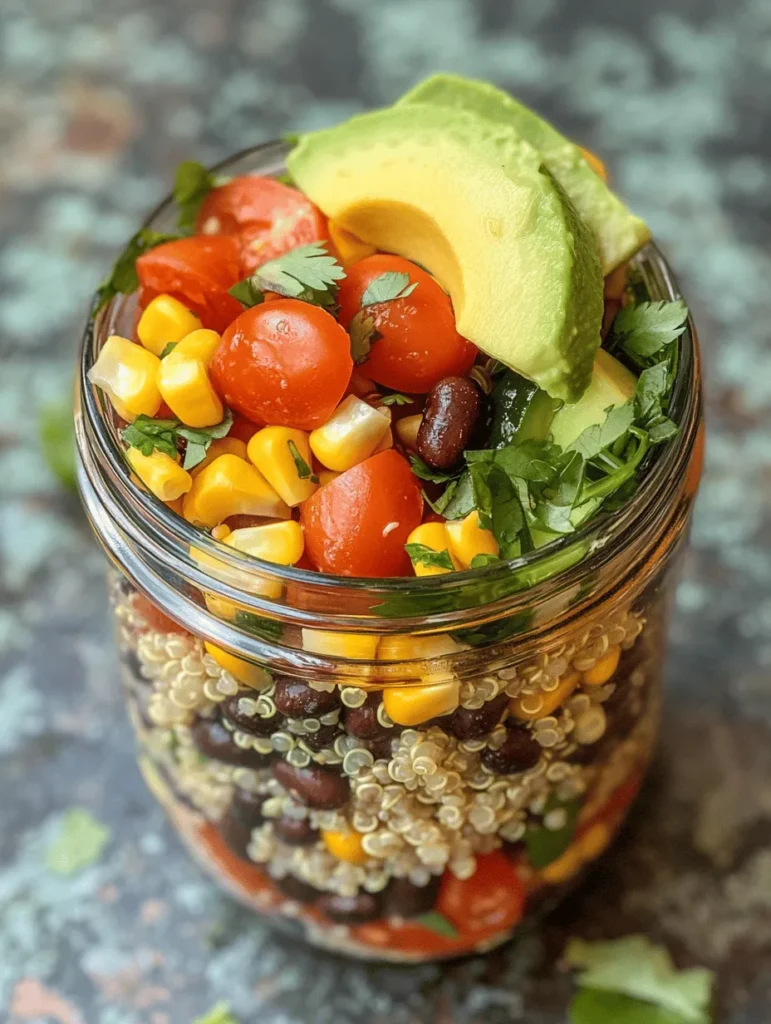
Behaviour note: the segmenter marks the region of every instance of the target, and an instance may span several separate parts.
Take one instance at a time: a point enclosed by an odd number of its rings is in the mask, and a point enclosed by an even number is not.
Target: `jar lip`
[[[680,478],[674,471],[684,464],[693,442],[699,410],[698,357],[694,326],[690,316],[680,340],[680,359],[667,415],[681,428],[675,441],[655,448],[646,456],[644,476],[635,495],[617,511],[600,514],[572,534],[559,537],[540,548],[514,559],[475,569],[437,576],[380,578],[335,576],[262,561],[245,555],[214,540],[132,482],[115,426],[108,425],[109,405],[87,378],[101,339],[107,335],[117,313],[133,296],[114,297],[98,314],[95,295],[83,338],[79,382],[80,413],[76,416],[78,444],[83,462],[107,476],[112,501],[131,504],[134,512],[182,567],[189,574],[191,546],[237,570],[257,573],[265,580],[301,586],[306,592],[316,592],[320,600],[343,591],[381,597],[387,607],[388,599],[401,596],[413,599],[416,611],[431,596],[457,594],[478,583],[480,591],[518,571],[529,570],[577,545],[587,545],[587,555],[576,564],[524,589],[531,604],[545,584],[568,581],[585,573],[594,550],[614,548],[667,490],[666,483]],[[651,242],[631,260],[646,280],[653,299],[676,299],[682,297],[671,270],[657,246]],[[290,144],[276,140],[251,147],[216,164],[212,170],[226,170],[241,160],[261,162],[251,173],[273,174],[280,170]],[[142,228],[153,226],[160,217],[174,209],[170,194],[145,218]],[[261,598],[244,600],[246,605],[281,616],[290,610],[284,605],[273,605]],[[239,590],[214,584],[210,590],[226,595],[244,597]],[[491,608],[496,602],[463,604],[464,610]],[[350,619],[361,626],[360,614]],[[401,628],[409,620],[398,617]]]

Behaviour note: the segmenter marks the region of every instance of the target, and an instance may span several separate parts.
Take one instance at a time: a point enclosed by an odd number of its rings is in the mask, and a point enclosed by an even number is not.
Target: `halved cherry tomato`
[[[243,244],[242,257],[245,274],[251,273],[256,267],[295,247],[328,238],[327,220],[318,208],[305,196],[295,189],[269,178],[248,175],[236,178],[208,193],[201,205],[196,226],[197,231],[206,233],[238,236]]]
[[[524,911],[525,897],[523,885],[515,868],[502,851],[498,850],[490,853],[478,855],[476,871],[469,879],[463,880],[457,878],[449,872],[445,872],[436,906],[437,910],[450,920],[461,933],[482,932],[493,934],[511,928],[521,920]]]
[[[150,629],[160,632],[187,633],[186,629],[178,624],[163,612],[142,593],[136,592],[133,601],[135,612],[145,620]]]
[[[137,258],[136,267],[140,283],[140,306],[144,307],[159,294],[168,293],[188,307],[201,319],[203,326],[220,332],[244,310],[242,304],[228,293],[228,289],[245,276],[240,259],[240,246],[236,238],[224,237],[193,236],[174,240],[160,245]]]
[[[301,522],[305,532],[306,552],[316,567],[323,572],[346,576],[387,577],[411,574],[411,561],[403,548],[409,534],[421,521],[423,500],[418,482],[405,459],[392,449],[370,457],[321,488],[301,506]]]
[[[210,367],[212,382],[225,403],[255,423],[287,426],[311,430],[325,423],[345,392],[352,370],[349,336],[329,313],[319,307],[294,299],[277,299],[242,312],[225,332]]]
[[[259,428],[252,422],[239,414],[236,414],[233,419],[233,423],[227,436],[233,437],[248,444],[254,434]]]
[[[431,276],[413,263],[397,256],[378,254],[365,258],[349,268],[339,290],[340,321],[347,329],[352,318],[360,310],[362,295],[375,279],[388,272],[406,273],[417,288],[407,297],[370,305],[367,310],[380,337],[373,343],[369,357],[361,366],[362,374],[393,389],[415,393],[427,393],[442,377],[465,373],[473,364],[478,349],[457,333],[450,299]]]

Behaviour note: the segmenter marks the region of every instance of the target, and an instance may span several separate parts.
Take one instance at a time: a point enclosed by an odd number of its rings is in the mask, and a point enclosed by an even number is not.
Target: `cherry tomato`
[[[372,343],[370,355],[361,366],[362,373],[381,384],[399,391],[426,393],[444,376],[466,373],[473,363],[478,349],[457,333],[451,300],[428,273],[410,262],[397,256],[379,254],[365,258],[349,268],[339,290],[340,321],[347,329],[352,318],[360,309],[362,296],[368,287],[377,277],[389,272],[406,273],[417,286],[408,297],[370,305],[367,310],[380,337]]]
[[[306,552],[316,567],[323,572],[344,576],[385,577],[411,574],[411,562],[403,547],[409,534],[421,521],[423,500],[418,483],[405,459],[392,449],[370,457],[321,488],[301,506],[301,522],[305,532]]]
[[[186,629],[167,616],[152,602],[142,593],[137,592],[133,600],[135,612],[146,621],[149,629],[160,632],[187,633]]]
[[[201,319],[203,326],[220,332],[244,310],[242,304],[228,294],[228,289],[245,276],[240,259],[240,247],[236,238],[195,236],[174,240],[160,245],[140,256],[135,263],[140,283],[140,306],[145,307],[157,294],[168,293],[188,307]]]
[[[525,897],[523,886],[518,874],[502,851],[495,851],[477,856],[477,866],[474,875],[465,880],[458,879],[449,872],[445,872],[437,902],[436,909],[451,921],[460,932],[489,932],[494,933],[511,928],[521,920],[524,911]]]
[[[327,220],[319,209],[299,191],[270,178],[249,175],[236,178],[208,193],[201,206],[197,221],[197,230],[210,234],[234,235],[239,237],[243,244],[242,258],[246,274],[250,273],[259,265],[298,246],[328,238]]]
[[[311,430],[325,423],[345,392],[352,369],[349,336],[329,313],[319,307],[294,299],[279,299],[244,310],[224,333],[210,367],[211,376],[215,387],[226,404],[255,423],[287,426]]]
[[[236,414],[233,419],[233,423],[227,435],[242,441],[247,444],[251,439],[254,434],[259,428],[252,422],[239,414]]]

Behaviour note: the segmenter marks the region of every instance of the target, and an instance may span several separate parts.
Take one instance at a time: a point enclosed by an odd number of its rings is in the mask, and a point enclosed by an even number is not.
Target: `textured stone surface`
[[[771,84],[771,8],[765,0],[653,0],[643,8],[597,0],[260,0],[250,3],[161,0],[0,0],[0,571],[0,776],[4,780],[0,838],[0,1017],[13,1023],[56,1020],[68,1024],[185,1024],[224,998],[242,1021],[320,1023],[563,1022],[570,984],[551,964],[566,935],[609,936],[644,928],[669,944],[680,960],[711,965],[719,972],[721,1022],[761,1024],[771,1017],[771,597],[771,343],[771,261],[764,249],[771,220],[767,98]],[[119,697],[100,557],[74,502],[59,492],[36,451],[33,410],[66,392],[89,293],[143,213],[166,190],[175,162],[191,155],[208,162],[282,131],[321,125],[391,98],[424,74],[442,67],[501,81],[607,158],[615,184],[648,220],[678,270],[697,317],[708,364],[709,439],[706,475],[673,627],[668,708],[659,762],[626,835],[586,886],[543,930],[502,951],[445,968],[393,969],[342,963],[274,937],[218,893],[187,859],[139,778]],[[63,809],[84,805],[113,830],[101,861],[69,879],[51,875],[42,863]]]

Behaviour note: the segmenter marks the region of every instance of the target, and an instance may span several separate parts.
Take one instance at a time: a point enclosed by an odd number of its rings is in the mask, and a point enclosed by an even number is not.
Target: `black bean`
[[[321,892],[311,885],[293,876],[288,875],[280,879],[273,879],[274,883],[285,896],[294,901],[304,903],[309,903],[314,902]]]
[[[285,677],[279,677],[276,682],[274,701],[278,710],[287,716],[293,718],[300,718],[317,717],[325,714],[340,707],[340,699],[337,687],[331,691],[317,690],[301,680]]]
[[[319,839],[319,831],[311,826],[307,820],[284,816],[274,821],[274,834],[283,842],[292,846],[306,846],[314,844]]]
[[[273,766],[273,775],[289,793],[304,805],[317,809],[336,809],[344,805],[349,798],[350,790],[348,779],[341,775],[338,770],[313,764],[303,768],[296,767],[283,760],[277,760]]]
[[[429,393],[417,437],[417,453],[428,465],[441,470],[450,470],[459,462],[472,434],[481,409],[480,392],[468,377],[450,376],[439,381]]]
[[[509,697],[504,693],[483,704],[482,708],[475,709],[459,707],[454,711],[446,728],[457,738],[461,740],[469,740],[481,738],[488,735],[500,721],[503,714],[509,702]]]
[[[337,923],[346,924],[355,924],[370,921],[381,916],[380,902],[377,896],[366,892],[359,892],[356,896],[349,897],[333,894],[323,896],[318,902],[318,909],[326,916]]]
[[[348,734],[355,737],[365,739],[372,739],[377,738],[390,731],[380,723],[377,717],[377,712],[381,702],[381,697],[379,693],[369,693],[363,705],[355,708],[345,708],[343,715],[343,723]]]
[[[238,856],[244,859],[248,859],[248,848],[251,837],[251,829],[247,827],[240,821],[233,817],[229,810],[223,817],[219,825],[219,832],[226,845]]]
[[[281,729],[285,721],[283,715],[277,714],[265,719],[259,715],[249,715],[239,709],[239,701],[243,698],[254,699],[254,691],[242,691],[237,694],[227,697],[220,706],[222,715],[234,727],[251,734],[266,737]]]
[[[498,750],[489,749],[485,750],[482,756],[482,763],[490,770],[499,774],[506,775],[524,771],[535,766],[539,761],[541,754],[541,747],[524,726],[518,725],[509,725],[507,729],[507,735],[502,746]]]
[[[191,729],[193,742],[202,753],[212,758],[232,765],[256,769],[268,765],[271,760],[271,755],[262,754],[253,749],[243,749],[234,742],[233,735],[220,720],[200,718]]]
[[[432,876],[428,884],[424,886],[417,886],[406,878],[393,878],[389,883],[384,892],[384,915],[389,916],[396,916],[404,918],[414,917],[426,913],[432,909],[437,898],[441,880],[440,876]]]
[[[131,677],[132,681],[145,687],[152,687],[152,682],[141,672],[141,664],[136,651],[132,648],[127,648],[122,651],[120,656],[123,663]]]
[[[232,817],[250,829],[256,827],[264,821],[262,810],[263,805],[267,799],[266,795],[253,792],[239,787],[235,787],[228,812]]]
[[[341,733],[340,727],[336,724],[332,725],[323,725],[314,733],[304,733],[301,738],[310,750],[316,752],[326,748],[332,748],[335,740]]]
[[[363,746],[371,752],[376,760],[390,760],[392,756],[392,746],[393,740],[397,738],[398,734],[396,730],[390,729],[387,734],[373,739],[362,741]]]

